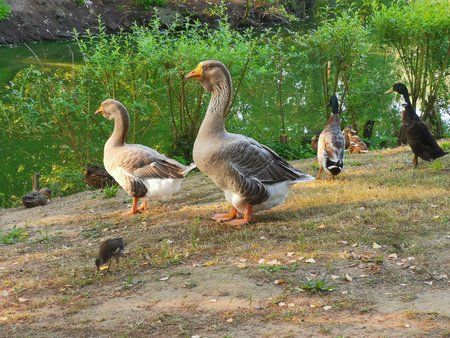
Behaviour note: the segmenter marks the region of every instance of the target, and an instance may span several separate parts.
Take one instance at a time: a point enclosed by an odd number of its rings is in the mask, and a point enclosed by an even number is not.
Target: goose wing
[[[176,161],[169,158],[150,148],[138,145],[129,145],[120,155],[120,159],[118,166],[136,178],[142,179],[159,178],[174,178],[176,179],[183,178],[183,172],[186,167]]]
[[[232,190],[236,191],[249,203],[255,205],[263,202],[270,196],[265,185],[269,185],[284,182],[310,181],[315,179],[311,176],[303,173],[293,167],[272,150],[265,146],[250,138],[239,135],[231,142],[227,142],[217,156],[225,159],[229,178],[231,182]]]

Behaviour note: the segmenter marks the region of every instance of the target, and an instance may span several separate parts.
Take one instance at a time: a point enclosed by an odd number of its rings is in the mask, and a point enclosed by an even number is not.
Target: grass
[[[403,147],[360,155],[349,155],[346,170],[333,181],[325,179],[293,187],[292,192],[284,205],[256,215],[253,223],[239,231],[224,224],[217,224],[210,220],[210,214],[228,209],[221,193],[208,178],[197,172],[184,180],[182,190],[167,202],[151,201],[147,212],[137,219],[120,217],[120,212],[127,208],[120,197],[105,199],[90,192],[77,195],[77,203],[70,203],[70,197],[55,200],[44,208],[45,213],[30,218],[29,210],[7,210],[2,219],[6,226],[32,219],[26,227],[34,230],[26,237],[25,228],[18,226],[2,234],[0,240],[14,241],[14,245],[0,247],[0,289],[15,294],[0,304],[1,317],[8,317],[3,330],[19,335],[38,330],[43,334],[85,336],[95,331],[103,335],[126,335],[127,320],[142,323],[133,329],[133,335],[159,335],[174,336],[188,332],[190,336],[244,336],[255,329],[255,335],[265,336],[266,330],[279,330],[280,336],[295,335],[297,326],[316,334],[329,334],[330,327],[340,327],[333,335],[351,336],[363,327],[368,336],[385,335],[405,335],[404,320],[421,335],[441,336],[447,324],[442,315],[430,322],[421,317],[407,319],[402,311],[411,307],[411,294],[420,294],[422,300],[448,288],[446,281],[435,280],[432,288],[423,283],[428,270],[440,275],[448,259],[445,250],[449,222],[450,198],[445,182],[450,164],[450,156],[442,157],[442,170],[435,170],[432,163],[420,162],[418,169],[412,169],[409,148]],[[112,264],[112,273],[96,277],[94,262],[100,240],[110,237],[123,237],[128,247],[119,264]],[[294,162],[294,166],[313,174],[315,159]],[[384,308],[388,315],[377,312],[387,297],[401,310]],[[24,297],[31,300],[20,304],[20,317],[17,313],[17,297]],[[260,259],[278,261],[277,265],[259,264]],[[324,276],[336,275],[331,284]],[[395,261],[387,257],[393,253],[399,256]],[[38,319],[50,313],[52,320]],[[53,233],[58,233],[58,240],[50,240]],[[305,262],[313,256],[316,262]],[[328,311],[323,309],[325,305],[333,307]],[[408,265],[417,266],[416,273]],[[382,247],[373,249],[373,242]],[[348,273],[352,281],[343,278]]]
[[[21,242],[27,239],[29,235],[25,230],[24,228],[19,228],[15,225],[10,231],[0,236],[0,243],[4,244],[5,245],[9,245]]]
[[[326,278],[316,279],[312,279],[308,278],[306,281],[301,284],[301,289],[313,293],[317,293],[330,292],[335,290],[335,287],[329,284],[325,279]]]
[[[103,189],[104,197],[105,199],[116,197],[119,190],[119,186],[117,185],[110,185],[112,186],[108,186]]]

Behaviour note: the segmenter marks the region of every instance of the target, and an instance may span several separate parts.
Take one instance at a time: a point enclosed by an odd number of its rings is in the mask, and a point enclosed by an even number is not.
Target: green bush
[[[5,19],[10,15],[11,11],[11,7],[4,1],[6,0],[0,0],[0,21]]]
[[[167,0],[135,0],[135,1],[137,5],[142,7],[145,9],[149,9],[154,6],[163,6],[166,4]]]

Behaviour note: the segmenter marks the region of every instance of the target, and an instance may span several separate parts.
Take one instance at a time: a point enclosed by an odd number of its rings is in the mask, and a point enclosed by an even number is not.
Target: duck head
[[[399,83],[395,83],[392,88],[388,89],[385,93],[385,94],[389,93],[396,92],[404,96],[408,96],[408,90],[405,84],[398,82]]]
[[[114,119],[115,117],[119,115],[124,111],[126,111],[126,110],[122,103],[114,99],[107,99],[102,102],[100,106],[95,113],[96,114],[100,114],[106,118],[110,120]]]
[[[339,104],[337,96],[334,94],[333,94],[330,99],[330,101],[328,105],[329,106],[332,108],[332,113],[335,114],[339,114]]]
[[[44,195],[50,200],[51,200],[51,190],[48,188],[43,188],[39,190],[39,194],[40,193]]]
[[[219,61],[211,60],[207,60],[199,63],[195,69],[188,73],[185,79],[193,78],[198,80],[202,86],[206,91],[211,92],[215,91],[222,84],[226,84],[230,89],[231,85],[231,78],[228,70],[224,64]]]

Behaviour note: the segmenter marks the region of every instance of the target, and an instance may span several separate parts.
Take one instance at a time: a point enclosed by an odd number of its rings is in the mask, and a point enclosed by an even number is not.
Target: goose
[[[104,146],[104,156],[103,161],[106,170],[115,180],[133,199],[131,210],[123,214],[126,215],[133,215],[139,212],[146,210],[148,206],[148,198],[153,197],[162,199],[166,199],[178,191],[181,185],[181,181],[191,170],[195,168],[195,165],[185,166],[174,160],[169,158],[153,149],[139,144],[129,144],[125,143],[130,123],[128,111],[123,104],[116,100],[112,99],[108,99],[102,102],[96,113],[101,115],[110,120],[114,120],[114,130]],[[141,205],[137,206],[139,198],[143,198]]]
[[[409,96],[408,90],[405,84],[399,82],[394,84],[392,88],[387,90],[386,93],[396,92],[403,96],[405,103],[405,108],[402,114],[402,130],[404,130],[406,140],[414,155],[413,162],[414,167],[417,167],[418,163],[418,157],[426,161],[430,161],[448,154],[447,152],[443,151],[437,143],[427,126],[417,114],[412,106]]]
[[[333,95],[330,99],[329,107],[330,105],[332,108],[332,113],[325,128],[321,133],[319,137],[317,156],[319,165],[319,171],[316,178],[320,178],[323,171],[329,174],[333,178],[343,170],[344,162],[343,164],[345,141],[340,128],[339,109],[338,105],[339,105],[336,95]]]
[[[212,219],[219,222],[227,222],[238,229],[252,220],[254,212],[269,209],[284,202],[290,189],[295,183],[312,181],[314,178],[294,168],[271,149],[244,135],[229,133],[225,128],[225,116],[230,104],[232,92],[232,81],[229,71],[223,63],[213,60],[208,60],[199,63],[197,67],[187,75],[186,79],[193,78],[198,80],[204,89],[212,94],[206,113],[199,130],[193,148],[193,159],[199,170],[204,173],[224,192],[225,198],[232,207],[228,213],[222,214],[215,214]],[[245,214],[241,220],[237,218],[238,212]]]
[[[31,192],[27,194],[22,197],[22,201],[23,205],[27,208],[32,208],[38,206],[46,205],[49,199],[50,201],[51,199],[51,190],[47,188],[43,188],[39,190]]]
[[[352,127],[348,126],[344,128],[343,133],[345,141],[345,149],[348,149],[349,153],[355,153],[359,154],[368,152],[368,150],[367,146],[362,139],[358,136],[356,132]]]

